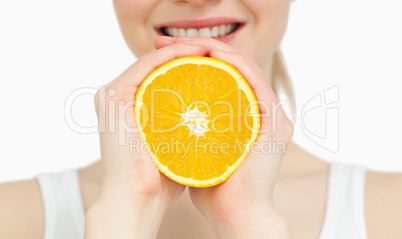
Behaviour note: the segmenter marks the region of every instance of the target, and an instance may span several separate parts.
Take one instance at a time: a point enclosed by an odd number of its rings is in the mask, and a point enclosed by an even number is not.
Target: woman
[[[402,231],[399,226],[402,219],[402,192],[398,189],[402,181],[401,174],[383,174],[367,171],[360,166],[335,163],[329,164],[315,157],[291,142],[293,127],[280,106],[277,110],[278,122],[276,134],[261,134],[258,140],[263,143],[269,137],[274,137],[287,145],[286,155],[253,152],[226,182],[215,187],[203,189],[187,188],[168,179],[158,171],[147,155],[130,155],[129,145],[118,146],[118,135],[107,132],[100,133],[102,161],[77,171],[69,170],[54,174],[39,174],[36,180],[5,184],[0,186],[0,232],[1,238],[100,238],[334,238],[402,238]],[[186,55],[210,56],[230,63],[244,75],[255,92],[257,99],[266,103],[277,102],[273,87],[279,83],[289,86],[280,57],[279,46],[286,29],[291,0],[268,0],[264,1],[248,0],[154,0],[148,1],[130,0],[114,0],[115,8],[123,35],[130,49],[140,59],[98,92],[95,101],[99,122],[108,125],[115,112],[108,112],[108,103],[118,100],[129,102],[134,96],[138,86],[150,71],[169,60]],[[127,114],[126,119],[115,123],[121,125],[134,125],[132,114]],[[268,119],[263,119],[262,124],[269,128]],[[138,137],[135,133],[126,137]]]

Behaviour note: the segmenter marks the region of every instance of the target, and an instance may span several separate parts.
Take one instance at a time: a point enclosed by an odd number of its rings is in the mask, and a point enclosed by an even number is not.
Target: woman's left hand
[[[176,58],[189,55],[196,56],[205,56],[207,50],[201,46],[186,44],[174,44],[164,48],[153,51],[143,55],[120,75],[104,87],[100,88],[95,97],[95,107],[98,118],[102,169],[103,176],[100,196],[91,206],[86,214],[86,218],[84,238],[88,239],[117,238],[121,239],[128,238],[144,238],[148,239],[155,238],[158,232],[163,216],[168,208],[184,191],[185,187],[169,179],[159,172],[148,152],[142,150],[140,134],[135,121],[134,110],[134,100],[137,90],[145,77],[153,70],[165,63]]]
[[[226,62],[238,69],[248,82],[255,94],[260,105],[261,119],[261,132],[253,148],[245,160],[227,181],[219,185],[208,188],[190,188],[191,197],[194,204],[207,220],[219,238],[290,238],[290,233],[286,222],[277,212],[273,203],[273,190],[285,149],[293,134],[293,125],[286,115],[268,81],[254,59],[249,55],[242,53],[225,43],[209,38],[176,38],[173,42],[165,37],[158,37],[155,44],[158,49],[176,43],[183,42],[203,46],[209,50],[209,56]],[[279,152],[265,152],[261,146],[268,144],[282,146]]]

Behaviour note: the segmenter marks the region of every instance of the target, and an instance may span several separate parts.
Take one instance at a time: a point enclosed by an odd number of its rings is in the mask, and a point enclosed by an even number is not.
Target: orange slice
[[[244,160],[258,137],[260,126],[260,118],[258,106],[254,93],[244,78],[234,67],[220,60],[207,57],[196,57],[190,56],[175,59],[157,68],[147,76],[138,89],[134,105],[135,110],[134,115],[142,137],[148,151],[159,170],[172,180],[185,185],[196,187],[204,187],[213,186],[223,182],[233,173]]]

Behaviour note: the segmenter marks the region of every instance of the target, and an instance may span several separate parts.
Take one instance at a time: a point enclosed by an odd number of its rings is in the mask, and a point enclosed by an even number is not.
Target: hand
[[[185,187],[169,179],[160,173],[147,152],[140,153],[132,148],[131,142],[142,142],[138,132],[132,132],[136,125],[134,117],[133,105],[136,92],[143,79],[154,69],[168,61],[178,57],[190,55],[203,56],[208,52],[205,47],[181,43],[168,46],[162,49],[153,51],[143,56],[118,77],[97,92],[95,99],[96,111],[98,117],[100,136],[100,141],[103,170],[103,178],[101,194],[99,198],[89,210],[87,214],[85,234],[84,238],[88,239],[117,238],[121,239],[128,238],[155,238],[162,218],[169,205],[182,193]]]
[[[193,203],[208,221],[215,231],[219,238],[289,238],[290,233],[284,220],[276,211],[272,199],[273,190],[284,152],[264,152],[264,148],[257,148],[265,143],[281,144],[284,148],[289,142],[293,132],[293,125],[286,115],[273,91],[256,62],[252,57],[238,51],[225,43],[209,38],[177,38],[172,42],[167,38],[161,37],[156,40],[156,48],[167,47],[174,43],[186,43],[207,48],[211,57],[225,61],[239,70],[248,82],[253,90],[260,105],[261,121],[261,133],[251,152],[231,177],[225,183],[209,188],[190,188],[190,192]]]

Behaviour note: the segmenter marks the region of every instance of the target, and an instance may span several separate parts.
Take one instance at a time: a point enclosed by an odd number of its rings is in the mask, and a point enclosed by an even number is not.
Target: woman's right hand
[[[265,76],[255,60],[250,56],[241,52],[227,44],[211,38],[196,37],[191,39],[185,38],[176,38],[173,43],[184,43],[202,46],[209,50],[208,56],[227,62],[238,70],[248,82],[253,90],[260,106],[261,117],[261,127],[260,134],[250,153],[229,179],[223,183],[213,187],[203,188],[189,188],[190,195],[194,204],[204,217],[219,238],[273,238],[277,239],[284,238],[290,238],[290,233],[288,225],[284,218],[278,212],[274,204],[273,197],[274,188],[284,153],[293,133],[293,124],[288,118],[273,90]],[[156,48],[169,46],[162,37],[156,41]],[[269,146],[273,150],[268,150]]]
[[[207,55],[207,49],[201,46],[179,43],[156,50],[144,55],[117,78],[98,91],[95,97],[96,112],[98,117],[103,176],[102,189],[99,199],[91,206],[87,213],[84,239],[121,238],[155,238],[162,218],[169,205],[182,193],[185,187],[169,179],[158,171],[154,163],[147,152],[138,152],[138,143],[142,142],[138,132],[134,132],[135,127],[134,110],[133,105],[136,92],[143,79],[153,70],[166,62],[182,56],[203,56]],[[131,145],[134,141],[137,145]],[[170,41],[169,37],[164,40]]]

